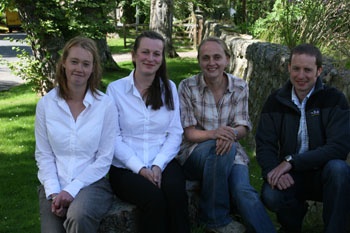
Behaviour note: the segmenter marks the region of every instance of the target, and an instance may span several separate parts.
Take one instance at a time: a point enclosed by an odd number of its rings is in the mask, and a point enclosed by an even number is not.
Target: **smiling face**
[[[145,76],[152,76],[154,77],[156,73],[162,64],[163,60],[163,53],[164,45],[162,41],[158,39],[154,39],[143,37],[140,41],[139,45],[136,51],[133,51],[132,56],[132,60],[134,63],[136,68],[135,73],[136,76],[140,75],[140,77]]]
[[[303,100],[315,85],[317,78],[320,74],[322,70],[322,67],[317,68],[316,61],[316,57],[306,54],[293,54],[290,63],[288,67],[290,74],[290,80],[294,87],[297,96],[298,96],[299,100]]]
[[[200,48],[198,57],[199,65],[204,76],[205,80],[210,80],[222,77],[226,68],[229,63],[229,57],[226,55],[224,50],[220,44],[214,41],[206,41]]]
[[[64,69],[65,67],[65,72],[67,79],[67,85],[70,89],[80,87],[86,88],[88,79],[89,79],[93,71],[93,56],[88,50],[84,49],[79,46],[74,46],[69,49],[68,55],[63,64]]]

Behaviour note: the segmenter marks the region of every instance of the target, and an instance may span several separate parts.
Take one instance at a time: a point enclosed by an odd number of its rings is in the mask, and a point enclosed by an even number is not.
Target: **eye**
[[[200,58],[202,59],[200,60],[207,61],[209,60],[209,56],[204,56]]]
[[[214,60],[219,60],[223,57],[219,55],[215,55],[214,58]]]
[[[83,63],[83,66],[86,67],[90,67],[91,63]]]

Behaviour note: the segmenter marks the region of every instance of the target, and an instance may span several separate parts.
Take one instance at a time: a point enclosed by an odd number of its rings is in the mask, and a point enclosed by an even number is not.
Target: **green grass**
[[[38,183],[36,176],[37,171],[34,158],[34,147],[35,143],[33,127],[34,123],[35,107],[38,97],[32,92],[30,87],[26,85],[21,85],[7,92],[0,92],[0,136],[1,140],[0,145],[0,176],[2,179],[0,183],[0,232],[4,233],[23,232],[39,232],[39,223],[38,200],[36,190]]]
[[[112,54],[117,54],[128,53],[131,51],[131,47],[130,44],[134,42],[133,41],[131,38],[127,38],[127,45],[128,46],[124,47],[124,43],[123,38],[108,38],[107,41],[109,47]]]

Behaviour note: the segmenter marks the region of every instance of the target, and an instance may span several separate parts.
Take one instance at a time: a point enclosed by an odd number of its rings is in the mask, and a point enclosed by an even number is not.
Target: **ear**
[[[321,67],[320,66],[317,70],[317,77],[321,75],[320,74],[322,73],[323,68]]]
[[[132,49],[131,53],[132,61],[136,60],[135,59],[136,54]]]
[[[290,74],[291,70],[291,65],[292,64],[288,63],[288,71]]]

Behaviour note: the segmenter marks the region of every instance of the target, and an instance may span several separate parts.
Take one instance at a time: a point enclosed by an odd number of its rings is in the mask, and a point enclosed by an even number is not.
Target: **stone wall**
[[[256,129],[262,107],[269,94],[274,90],[282,86],[289,79],[288,71],[289,49],[285,46],[274,44],[252,39],[252,37],[247,35],[241,35],[234,32],[231,26],[225,26],[210,22],[206,22],[204,30],[204,38],[210,36],[216,36],[222,38],[228,46],[231,52],[231,60],[228,72],[242,78],[248,82],[250,90],[249,109],[251,120],[253,125],[253,129],[250,140],[252,139]],[[323,82],[329,85],[333,85],[342,91],[350,102],[350,70],[341,70],[336,68],[331,58],[324,58],[323,71],[321,75]],[[255,143],[251,140],[253,144]]]

